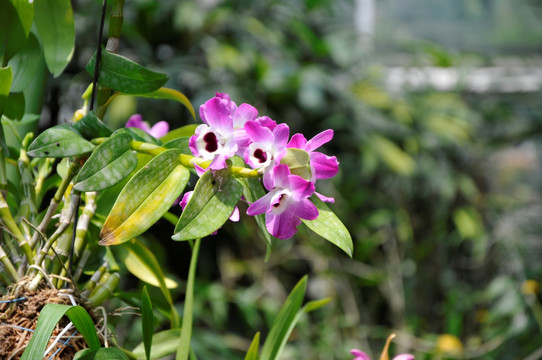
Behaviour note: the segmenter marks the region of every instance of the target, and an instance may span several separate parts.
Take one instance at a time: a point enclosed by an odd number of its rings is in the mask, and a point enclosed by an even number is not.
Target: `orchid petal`
[[[277,125],[277,123],[273,120],[267,116],[260,116],[262,117],[258,117],[255,121],[257,122],[263,127],[269,128],[272,132]]]
[[[169,124],[165,121],[158,121],[148,132],[149,134],[156,138],[160,138],[164,136],[168,133],[169,129]]]
[[[295,216],[294,209],[287,209],[280,214],[276,215],[272,214],[266,214],[266,227],[270,234],[280,239],[288,239],[292,237],[297,231],[297,226],[302,222],[300,218]]]
[[[307,199],[303,199],[302,201],[298,203],[295,214],[297,216],[300,218],[308,220],[312,220],[316,219],[319,215],[319,212],[315,205],[309,200]]]
[[[143,121],[142,116],[139,114],[135,114],[131,116],[130,117],[125,126],[127,127],[131,127],[138,128],[146,132],[149,132],[150,128],[148,124],[147,123]]]
[[[230,221],[237,222],[240,220],[240,212],[238,207],[236,206],[233,211],[229,218]]]
[[[225,134],[231,133],[233,130],[233,123],[228,108],[224,102],[220,98],[216,97],[209,100],[204,104],[200,108],[200,115],[203,121],[208,124],[208,125],[217,129]]]
[[[370,357],[365,353],[357,349],[353,349],[349,352],[353,355],[357,357],[356,358],[352,360],[370,360]]]
[[[391,360],[413,360],[415,359],[414,355],[410,354],[400,354],[396,356]]]
[[[333,177],[338,173],[338,166],[339,164],[335,156],[328,156],[322,153],[318,152],[311,152],[310,155],[310,163],[313,168],[316,175],[316,179],[325,179]]]
[[[191,199],[194,192],[195,191],[188,191],[183,195],[182,199],[179,204],[181,206],[182,210],[184,210],[187,204],[190,200]]]
[[[247,121],[245,125],[245,129],[247,133],[253,142],[272,143],[274,139],[272,131],[270,129],[263,127],[255,121]]]
[[[254,107],[248,104],[241,104],[234,113],[233,118],[234,129],[242,128],[247,121],[255,120],[258,114],[258,110]]]
[[[318,192],[314,192],[314,193],[321,201],[331,203],[335,203],[335,201],[333,197],[327,197]]]
[[[305,150],[307,144],[307,140],[306,139],[302,134],[298,133],[297,133],[292,136],[292,137],[287,145],[288,148],[295,148],[303,150]]]
[[[296,194],[296,199],[302,199],[306,198],[310,196],[314,193],[315,189],[314,184],[296,175],[289,176],[290,186],[291,191]]]
[[[307,146],[306,151],[310,152],[318,148],[324,144],[332,140],[334,133],[333,129],[328,129],[316,135],[310,140],[307,142]]]
[[[249,206],[246,213],[251,216],[258,215],[264,213],[268,211],[270,206],[270,202],[276,191],[271,191],[265,195],[261,198],[257,200]]]
[[[277,125],[273,131],[274,139],[275,144],[276,148],[281,148],[286,147],[288,141],[289,135],[289,128],[287,124],[282,123],[282,124]]]

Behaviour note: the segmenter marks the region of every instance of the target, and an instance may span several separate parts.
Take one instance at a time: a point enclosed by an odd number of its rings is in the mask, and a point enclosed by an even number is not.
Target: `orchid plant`
[[[104,309],[99,332],[87,311],[94,313],[104,301],[112,297],[120,281],[120,269],[124,268],[143,281],[159,288],[170,307],[169,317],[176,345],[176,359],[183,360],[194,354],[190,344],[195,273],[201,239],[218,231],[228,219],[240,221],[238,202],[247,203],[246,214],[254,217],[268,249],[266,257],[270,257],[274,239],[292,239],[301,223],[352,256],[352,240],[348,231],[326,204],[334,200],[315,191],[317,180],[330,178],[338,173],[337,157],[314,151],[333,139],[333,130],[329,129],[308,140],[301,133],[291,136],[288,125],[260,115],[256,108],[248,104],[237,105],[226,93],[218,93],[198,108],[202,124],[188,124],[170,131],[168,122],[162,121],[151,127],[138,113],[130,117],[124,128],[113,130],[102,121],[110,104],[118,95],[125,95],[177,101],[185,106],[195,120],[195,112],[188,98],[177,90],[164,87],[168,76],[148,69],[116,53],[122,21],[123,0],[114,0],[109,32],[110,41],[102,51],[101,45],[85,67],[94,79],[82,95],[82,107],[76,110],[70,123],[53,126],[36,136],[31,132],[20,134],[15,130],[16,146],[8,146],[2,125],[0,135],[0,218],[3,229],[0,250],[2,289],[9,289],[0,304],[12,304],[7,310],[1,305],[2,317],[8,320],[30,298],[47,289],[64,298],[64,306],[57,303],[44,306],[38,319],[28,319],[36,329],[21,328],[17,319],[4,325],[20,332],[22,347],[2,355],[13,356],[24,349],[21,359],[32,359],[52,352],[64,334],[74,325],[90,347],[75,354],[75,359],[114,358],[157,358],[151,350],[153,313],[152,302],[144,286],[139,302],[143,321],[143,351],[112,348]],[[7,0],[2,3],[18,24],[0,23],[0,28],[21,41],[21,47],[12,46],[12,42],[0,42],[3,66],[0,70],[0,112],[4,124],[14,124],[25,116],[7,105],[7,100],[16,101],[24,96],[22,90],[34,75],[25,68],[33,51],[43,51],[48,70],[55,75],[62,73],[74,51],[74,16],[69,0],[40,0],[35,3]],[[153,253],[138,239],[163,216],[176,224],[172,240],[192,242],[192,255],[186,288],[182,323],[169,291],[170,284]],[[329,299],[313,301],[302,307],[307,281],[305,276],[291,292],[260,350],[258,332],[248,350],[246,359],[277,359],[300,315],[323,306]],[[72,320],[49,344],[49,337],[63,314]],[[179,218],[168,210],[181,199],[182,212]],[[192,191],[184,191],[192,174],[199,177]],[[101,205],[104,199],[116,199],[110,208]],[[37,42],[31,28],[34,21],[41,43]],[[48,206],[43,205],[51,188],[54,192]],[[59,12],[66,15],[57,22],[51,22]],[[90,268],[98,261],[102,266]],[[28,336],[33,330],[38,336]]]

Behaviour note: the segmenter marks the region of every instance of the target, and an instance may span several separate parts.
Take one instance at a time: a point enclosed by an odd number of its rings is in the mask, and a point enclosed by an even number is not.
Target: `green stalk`
[[[123,22],[123,12],[124,0],[114,0],[110,16],[108,32],[108,39],[106,49],[111,52],[116,53],[118,50],[120,39],[119,40]]]
[[[73,252],[73,257],[72,261],[82,256],[83,251],[85,244],[85,237],[88,230],[88,226],[91,220],[94,215],[96,208],[96,192],[86,192],[85,195],[85,205],[79,218],[76,229],[74,245]],[[64,266],[61,273],[62,276],[66,276],[66,269],[70,267],[69,260],[64,262]],[[59,288],[62,284],[61,279],[58,284]],[[86,261],[86,259],[83,264],[83,268]]]
[[[111,274],[107,273],[108,276],[105,276],[105,281],[101,281],[96,287],[88,299],[94,306],[98,306],[111,297],[115,289],[118,285],[120,281],[120,277],[119,273],[115,272]]]
[[[66,273],[64,264],[66,263],[69,257],[71,249],[73,228],[73,224],[69,224],[68,231],[65,231],[59,238],[53,248],[54,250],[52,256],[51,261],[53,265],[51,271],[52,274],[58,274],[64,277]],[[56,277],[52,280],[54,285],[58,288],[60,288],[59,280],[61,282],[63,281]]]
[[[36,264],[40,265],[47,255],[49,250],[69,226],[72,222],[73,217],[75,213],[78,209],[77,208],[78,195],[74,193],[71,197],[69,206],[66,207],[62,210],[60,218],[58,227],[51,237],[49,237],[41,249],[39,253],[36,258]]]
[[[79,159],[76,158],[71,164],[68,170],[66,175],[63,179],[54,196],[51,200],[50,204],[44,217],[40,224],[38,225],[37,230],[34,234],[30,242],[30,246],[33,248],[35,247],[41,232],[43,233],[51,220],[57,209],[61,201],[63,196],[71,181],[81,166]]]
[[[4,134],[3,126],[0,121],[0,192],[4,198],[6,196],[7,184],[7,176],[5,160],[5,152],[8,152]],[[1,119],[1,113],[0,116]]]
[[[91,256],[92,255],[92,251],[87,248],[85,248],[82,255],[81,256],[76,269],[74,273],[73,278],[74,283],[77,283],[83,271],[86,264],[86,263]]]
[[[0,261],[4,266],[7,271],[13,279],[15,283],[19,281],[19,276],[15,268],[7,255],[3,249],[0,244]]]
[[[85,286],[83,292],[80,294],[83,296],[88,297],[94,289],[107,269],[108,264],[106,261],[97,271],[96,270]]]
[[[177,351],[176,360],[188,360],[190,351],[190,342],[192,331],[193,307],[194,286],[197,262],[201,240],[202,239],[196,239],[192,252],[186,288],[185,299],[183,314],[183,318],[179,343]]]
[[[44,181],[48,177],[52,170],[52,166],[55,160],[54,158],[47,158],[45,159],[39,159],[40,163],[38,169],[38,173],[35,180],[35,185],[34,192],[37,198],[36,205],[38,208],[41,203],[41,200],[43,196],[42,192]]]
[[[4,197],[0,192],[0,218],[2,222],[7,229],[15,239],[17,239],[18,244],[24,253],[27,260],[30,264],[34,264],[33,259],[34,255],[31,248],[28,243],[26,239],[17,225],[12,216],[7,203]]]

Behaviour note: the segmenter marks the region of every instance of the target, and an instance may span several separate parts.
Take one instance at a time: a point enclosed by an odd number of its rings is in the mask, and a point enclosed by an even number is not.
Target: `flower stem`
[[[31,249],[35,247],[39,237],[45,230],[56,211],[65,192],[74,176],[75,176],[81,165],[77,158],[71,164],[66,175],[63,179],[51,201],[46,213],[40,224],[38,225],[37,230],[34,234],[30,242]]]
[[[0,219],[7,229],[15,239],[17,239],[18,244],[24,253],[27,260],[30,264],[33,264],[33,252],[26,239],[17,225],[15,221],[12,216],[7,203],[3,195],[0,192]]]
[[[19,276],[15,268],[7,255],[3,249],[0,244],[0,261],[12,278],[13,278],[14,282],[16,282],[19,280]]]

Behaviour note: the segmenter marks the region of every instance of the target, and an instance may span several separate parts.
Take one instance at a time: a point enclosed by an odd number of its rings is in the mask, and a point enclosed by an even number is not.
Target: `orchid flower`
[[[313,220],[317,218],[319,214],[315,205],[307,199],[314,193],[314,184],[296,175],[291,175],[287,165],[281,164],[272,169],[272,174],[266,182],[264,179],[264,186],[271,191],[251,204],[247,210],[247,214],[252,216],[265,213],[266,227],[270,234],[280,239],[287,239],[291,237],[296,233],[298,225],[302,222],[301,219]]]
[[[125,126],[130,127],[138,128],[144,131],[152,136],[156,138],[160,138],[164,136],[168,133],[169,129],[169,124],[165,121],[160,121],[151,127],[149,125],[147,122],[143,121],[141,114],[133,114],[128,120]]]
[[[248,121],[245,125],[245,130],[252,141],[246,150],[244,155],[246,163],[253,168],[257,169],[264,168],[268,168],[279,162],[286,153],[286,146],[289,135],[289,127],[285,124],[279,124],[272,130],[255,121]]]
[[[288,148],[295,148],[303,150],[309,153],[311,170],[313,179],[310,180],[313,182],[317,179],[326,179],[335,176],[338,172],[338,162],[335,156],[328,156],[320,152],[313,151],[328,142],[333,138],[334,133],[332,129],[328,129],[318,134],[308,141],[306,139],[302,134],[298,133],[292,136],[291,140],[287,145]]]
[[[353,360],[371,360],[369,356],[365,353],[357,349],[353,349],[349,352],[354,356],[355,356]],[[400,354],[392,358],[392,360],[413,360],[415,359],[414,355],[408,354]]]
[[[349,352],[355,357],[351,360],[371,360],[367,354],[360,350],[356,349],[353,349]],[[380,358],[381,359],[389,359],[388,352],[389,346],[390,348],[391,341],[396,335],[392,333],[388,337]],[[392,358],[392,360],[414,360],[415,358],[413,354],[399,354]]]
[[[234,136],[233,120],[230,114],[232,106],[230,102],[220,97],[214,97],[200,107],[200,115],[204,123],[196,128],[195,133],[189,140],[189,146],[193,154],[205,160],[212,160],[209,169],[219,170],[226,167],[226,160],[234,155],[238,149]]]
[[[299,133],[294,134],[287,146],[289,148],[295,148],[303,150],[309,153],[310,158],[311,180],[313,183],[318,179],[326,179],[335,176],[338,172],[338,162],[335,156],[328,156],[320,152],[313,151],[328,142],[333,138],[334,133],[332,129],[328,129],[314,136],[311,140],[307,141],[303,135]],[[317,192],[314,193],[324,202],[334,202],[334,197],[327,197]]]

